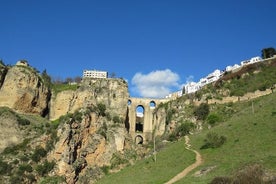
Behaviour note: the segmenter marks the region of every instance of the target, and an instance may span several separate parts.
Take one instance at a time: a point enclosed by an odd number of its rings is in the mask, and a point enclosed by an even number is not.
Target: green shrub
[[[238,183],[247,184],[245,183],[252,184],[259,184],[264,183],[262,177],[263,179],[264,171],[261,165],[255,164],[246,167],[238,172],[237,173],[234,178],[234,183],[240,184]]]
[[[98,134],[102,135],[106,140],[107,137],[107,133],[106,135],[107,131],[107,125],[105,121],[102,126],[97,130],[97,134]]]
[[[4,175],[10,173],[12,168],[11,167],[9,164],[0,159],[0,175]]]
[[[39,160],[47,155],[47,151],[43,148],[39,146],[40,147],[36,147],[36,149],[35,149],[33,154],[31,155],[31,159],[35,162],[41,161]]]
[[[105,104],[100,103],[98,104],[97,105],[98,115],[99,115],[104,117],[105,115],[106,108]]]
[[[114,123],[120,123],[120,121],[121,121],[119,116],[114,116],[112,119]]]
[[[19,125],[25,126],[26,125],[30,125],[30,121],[24,118],[22,118],[18,116],[17,120]]]
[[[35,169],[40,176],[44,176],[50,172],[54,167],[55,166],[55,162],[54,161],[50,162],[49,163],[46,159],[46,161],[44,161],[44,163],[37,165]]]
[[[211,125],[213,125],[218,122],[221,121],[221,117],[217,114],[209,114],[207,118],[207,123]]]
[[[173,114],[177,113],[176,112],[176,110],[174,109],[169,109],[168,111],[167,109],[166,118],[166,125],[168,125],[171,121]]]
[[[212,180],[210,184],[232,184],[232,179],[229,177],[225,177],[227,176],[223,177],[216,177]]]
[[[118,153],[114,153],[112,156],[111,161],[111,168],[114,168],[122,164],[128,163],[128,160],[124,159],[122,155]]]
[[[193,123],[189,122],[186,122],[182,123],[176,128],[175,133],[176,135],[182,137],[180,136],[184,136],[188,134],[189,134],[190,131],[195,127]]]
[[[11,176],[9,180],[11,182],[9,183],[16,184],[18,183],[18,184],[21,183],[22,183],[22,176]]]
[[[231,96],[242,96],[247,92],[240,88],[235,88],[231,90],[230,95]]]
[[[106,113],[105,116],[106,114],[106,119],[109,121],[113,120],[112,119],[111,115],[109,114],[111,113]]]
[[[25,156],[27,155],[22,155],[22,157],[21,155],[19,159],[23,162],[26,162],[30,160],[29,157]]]
[[[171,132],[173,133],[169,134],[168,138],[169,139],[167,140],[172,142],[177,140],[177,136],[175,132]]]
[[[25,171],[30,173],[31,171],[32,173],[33,169],[31,165],[27,164],[23,164],[19,165],[17,174],[21,175],[24,174]]]
[[[6,147],[3,151],[2,154],[7,155],[8,154],[17,155],[18,154],[18,150],[14,147],[16,146],[8,146],[10,147]]]
[[[36,183],[36,179],[34,175],[32,174],[26,174],[25,179],[26,177],[29,181],[29,183]]]
[[[209,105],[205,103],[201,103],[194,111],[194,115],[196,116],[198,120],[205,120],[208,115],[210,110],[209,109]]]
[[[263,175],[264,177],[264,170],[262,166],[258,164],[254,164],[252,165],[246,166],[246,167],[236,172],[233,177],[226,177],[228,176],[220,177],[216,177],[212,180],[210,184],[256,184],[273,183],[273,179],[269,181],[264,182]]]
[[[108,166],[102,166],[101,169],[103,172],[103,173],[107,175],[109,172],[110,167]]]
[[[81,122],[82,120],[82,113],[79,111],[75,111],[73,115],[74,120],[78,122]]]
[[[62,116],[58,119],[59,123],[67,123],[70,119],[71,117],[72,119],[73,115],[72,113],[68,113],[68,114]]]
[[[206,139],[204,140],[205,144],[199,149],[217,148],[221,146],[225,143],[226,139],[226,137],[224,136],[220,136],[216,133],[212,132],[210,134],[209,132],[206,136]]]

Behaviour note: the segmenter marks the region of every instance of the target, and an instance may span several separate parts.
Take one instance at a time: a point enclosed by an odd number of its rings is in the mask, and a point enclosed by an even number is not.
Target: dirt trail
[[[195,163],[194,163],[186,168],[181,172],[164,184],[171,184],[183,178],[184,177],[190,172],[197,167],[202,164],[203,161],[201,156],[200,153],[195,150],[194,150],[190,148],[192,146],[189,143],[189,137],[187,136],[185,136],[185,139],[186,149],[189,150],[193,151],[196,155],[196,159]]]

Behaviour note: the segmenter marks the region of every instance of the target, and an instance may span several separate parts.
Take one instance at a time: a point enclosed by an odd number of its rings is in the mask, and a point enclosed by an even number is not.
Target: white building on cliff
[[[84,70],[83,73],[83,78],[107,78],[108,76],[108,72],[104,71],[92,70]]]

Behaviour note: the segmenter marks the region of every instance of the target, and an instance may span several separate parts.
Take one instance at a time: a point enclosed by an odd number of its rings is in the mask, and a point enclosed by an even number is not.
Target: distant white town
[[[170,94],[165,97],[166,98],[175,98],[180,97],[185,94],[195,93],[196,92],[206,85],[216,81],[220,79],[223,75],[226,72],[230,72],[238,69],[246,65],[247,65],[263,61],[263,60],[261,57],[258,56],[254,57],[250,58],[252,59],[241,61],[240,65],[238,64],[236,64],[232,66],[227,66],[224,71],[217,69],[211,73],[206,76],[207,77],[202,78],[197,82],[191,82],[187,83],[183,88],[185,90],[181,90]]]

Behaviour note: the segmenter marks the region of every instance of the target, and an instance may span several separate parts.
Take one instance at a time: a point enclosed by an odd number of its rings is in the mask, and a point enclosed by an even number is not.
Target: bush
[[[262,166],[258,164],[254,164],[252,165],[246,166],[246,167],[236,172],[233,177],[216,177],[212,180],[210,184],[255,184],[272,183],[274,182],[273,179],[268,181],[264,182],[263,175],[264,177],[264,170]]]
[[[232,184],[232,179],[229,177],[215,177],[211,182],[210,184]]]
[[[166,125],[168,125],[171,121],[173,114],[177,113],[176,112],[176,110],[174,109],[170,109],[167,111],[166,118]]]
[[[104,117],[105,115],[106,108],[105,104],[100,103],[98,104],[97,105],[98,115],[99,115]]]
[[[196,116],[198,120],[205,120],[208,115],[210,110],[209,109],[209,105],[205,103],[201,103],[194,111],[194,115]]]
[[[33,169],[31,165],[27,164],[21,164],[23,165],[19,165],[17,174],[20,175],[24,174],[25,171],[30,173],[31,171],[32,173]]]
[[[40,147],[36,147],[35,151],[34,152],[31,157],[31,159],[35,162],[41,161],[40,160],[41,158],[46,156],[47,154],[47,152],[44,148]]]
[[[76,111],[75,113],[74,111],[73,117],[75,121],[80,122],[82,121],[82,113],[80,111]]]
[[[207,123],[211,125],[213,125],[218,122],[222,120],[221,119],[219,115],[215,114],[209,114],[207,118]]]
[[[107,137],[107,133],[106,135],[107,131],[107,125],[105,121],[102,126],[98,129],[97,134],[98,134],[102,135],[106,140]]]
[[[169,141],[171,141],[172,142],[177,140],[177,136],[175,132],[174,132],[170,134],[169,133],[168,140]]]
[[[220,136],[216,133],[212,132],[213,133],[209,133],[206,135],[206,139],[204,140],[205,144],[199,149],[217,148],[221,146],[225,143],[226,139],[226,137],[224,136]]]
[[[22,118],[18,116],[18,119],[17,120],[19,125],[25,126],[26,125],[30,125],[30,121],[26,119]]]
[[[112,169],[122,164],[128,163],[128,159],[127,161],[125,158],[124,159],[122,155],[118,153],[114,153],[112,156],[111,161],[111,169]]]
[[[181,123],[176,129],[175,132],[177,136],[184,136],[188,134],[189,134],[190,131],[195,127],[193,123],[189,122],[183,122],[185,123]]]
[[[10,173],[11,169],[12,169],[10,165],[7,163],[1,160],[0,161],[0,175],[2,175]]]
[[[108,166],[102,166],[101,169],[103,172],[103,173],[107,175],[109,172],[110,167]]]
[[[41,176],[45,176],[47,174],[54,168],[55,164],[55,163],[54,161],[50,162],[48,162],[47,160],[42,164],[37,165],[36,169],[37,173]]]
[[[114,123],[120,123],[121,121],[119,116],[114,116],[112,120],[113,120]]]
[[[22,177],[20,176],[13,176],[11,177],[10,177],[9,181],[11,181],[9,182],[13,184],[22,183]]]
[[[234,183],[237,184],[241,183],[244,184],[259,184],[263,183],[262,178],[264,174],[264,171],[261,165],[256,164],[252,165],[245,167],[246,168],[238,172],[234,178]]]

